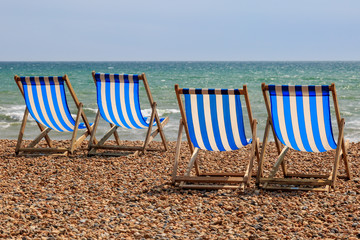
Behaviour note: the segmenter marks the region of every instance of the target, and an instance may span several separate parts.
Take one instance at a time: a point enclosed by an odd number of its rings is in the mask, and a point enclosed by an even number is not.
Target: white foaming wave
[[[91,108],[84,108],[83,107],[84,111],[88,111],[96,114],[98,109],[96,108],[97,109]]]
[[[6,122],[0,122],[0,129],[5,129],[10,127],[11,126],[10,123]]]
[[[25,109],[25,105],[15,105],[13,106],[0,106],[0,115],[3,115],[17,121],[21,121],[23,117]]]
[[[181,112],[177,109],[157,109],[157,111],[159,115],[159,116],[163,116],[165,114],[170,114],[179,113]],[[145,117],[150,117],[151,115],[151,113],[152,109],[145,109],[141,110],[142,115]]]

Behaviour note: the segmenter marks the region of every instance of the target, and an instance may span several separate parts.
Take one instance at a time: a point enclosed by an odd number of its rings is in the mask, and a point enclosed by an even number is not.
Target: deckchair
[[[32,77],[26,76],[20,77],[16,75],[14,78],[25,100],[26,106],[18,139],[15,151],[16,155],[24,153],[29,154],[35,153],[60,154],[66,155],[73,154],[73,152],[91,132],[91,127],[83,110],[83,105],[78,99],[71,85],[67,75],[61,76]],[[22,148],[23,137],[29,113],[36,122],[42,132],[27,146]],[[48,134],[52,129],[58,132],[72,132],[72,136],[70,146],[66,148],[62,147],[54,147],[52,142]],[[73,99],[78,110],[75,121],[71,115],[66,97],[65,88],[65,83]],[[35,147],[44,137],[46,141],[47,147]],[[76,140],[78,129],[86,129],[86,131]],[[83,123],[79,123],[82,117]]]
[[[279,86],[263,84],[262,89],[268,115],[258,170],[257,179],[256,183],[265,189],[301,190],[324,191],[328,191],[335,186],[340,160],[343,160],[346,173],[346,178],[351,179],[350,166],[346,149],[347,145],[344,141],[344,119],[340,115],[336,93],[335,84],[318,86],[291,86],[285,85]],[[289,148],[299,151],[312,153],[319,152],[334,151],[335,155],[332,170],[330,174],[309,174],[291,173],[287,171],[287,167],[285,163],[284,158]],[[265,152],[270,126],[274,136],[278,156],[273,167],[270,172],[268,177],[264,177],[263,170]],[[337,142],[335,142],[331,121],[330,100],[330,93],[332,93],[333,100],[339,133]],[[281,165],[283,173],[283,177],[275,177]]]
[[[249,186],[255,155],[259,161],[258,140],[256,137],[256,132],[257,120],[253,119],[246,85],[241,89],[216,89],[180,88],[175,84],[175,90],[181,115],[172,175],[172,183],[176,186],[183,188],[204,189],[238,189],[243,192],[245,185]],[[239,149],[251,143],[251,145],[248,162],[245,172],[223,172],[225,171],[211,173],[201,172],[197,157],[200,150],[209,151],[233,151]],[[185,131],[191,156],[185,174],[178,175],[178,170],[183,127]],[[246,137],[243,119],[243,114],[240,95],[244,95],[252,134],[252,139],[248,140]],[[195,170],[195,176],[190,176],[192,170]],[[185,104],[183,103],[181,95],[185,99]]]
[[[101,153],[101,155],[118,155],[124,153],[120,151],[135,151],[134,156],[149,150],[160,150],[146,147],[159,132],[165,152],[168,148],[163,128],[168,121],[169,117],[159,118],[156,107],[157,106],[151,94],[147,79],[144,73],[140,75],[124,74],[118,74],[96,73],[93,70],[92,74],[97,90],[97,97],[98,109],[94,125],[94,129],[90,138],[88,155],[95,155],[97,149],[105,149],[109,151]],[[147,129],[147,133],[142,146],[127,146],[121,145],[117,129],[120,127],[130,129]],[[150,119],[143,117],[141,112],[139,96],[139,84],[141,80],[143,82],[152,111]],[[101,138],[97,144],[93,144],[92,140],[95,136],[99,122],[100,116],[110,124],[110,130]],[[104,144],[114,134],[117,145]],[[153,126],[157,128],[151,133]]]

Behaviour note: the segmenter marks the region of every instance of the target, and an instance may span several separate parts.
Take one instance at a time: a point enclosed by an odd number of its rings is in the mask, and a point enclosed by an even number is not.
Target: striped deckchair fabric
[[[185,105],[186,117],[191,141],[194,146],[201,149],[213,151],[225,151],[236,150],[250,143],[246,138],[240,96],[240,91],[237,89],[230,90],[226,89],[189,89],[185,88],[182,90],[185,100]]]
[[[269,85],[269,91],[271,106],[272,120],[275,132],[278,138],[283,144],[296,150],[310,152],[324,152],[329,150],[336,149],[337,145],[335,142],[333,135],[331,121],[329,95],[330,97],[329,86],[281,86]]]
[[[64,80],[62,76],[48,77],[20,77],[23,88],[26,105],[32,117],[38,122],[54,130],[61,132],[70,132],[74,131],[75,121],[71,115],[66,98],[64,83]],[[85,124],[83,123],[77,128],[82,129],[86,128]]]
[[[279,189],[290,190],[299,190],[328,191],[335,186],[340,160],[343,160],[346,173],[346,178],[351,179],[350,167],[346,150],[347,146],[343,138],[345,120],[341,118],[338,105],[335,84],[319,86],[311,85],[307,86],[269,85],[263,83],[262,88],[264,99],[268,114],[258,171],[256,184],[264,189],[275,190]],[[286,164],[284,160],[289,148],[299,151],[306,152],[323,152],[335,150],[334,163],[330,174],[310,174],[292,173],[288,171]],[[267,140],[270,127],[273,131],[278,157],[268,177],[263,177],[263,170],[265,150],[267,145]],[[337,142],[335,142],[331,121],[330,100],[332,94],[339,133]],[[280,165],[283,173],[283,178],[274,178],[280,167]],[[284,145],[283,149],[281,143]]]
[[[95,145],[90,141],[89,146],[89,151],[88,155],[94,155],[97,149],[124,150],[135,151],[136,156],[140,150],[143,154],[145,150],[156,150],[147,148],[148,144],[159,132],[165,149],[167,151],[167,146],[165,136],[162,129],[168,121],[168,117],[164,118],[159,118],[156,108],[156,103],[152,97],[145,74],[138,75],[136,74],[120,74],[96,73],[93,71],[93,78],[97,91],[97,95],[98,113],[96,117],[94,130],[90,140],[92,140],[95,135],[100,116],[110,124],[111,128],[98,143]],[[137,146],[133,147],[129,146],[121,146],[120,140],[117,131],[118,127],[129,129],[148,129],[146,137],[143,146]],[[140,106],[139,85],[142,80],[149,100],[150,105],[152,109],[152,113],[150,118],[143,117]],[[114,146],[104,145],[105,141],[113,134],[118,146]],[[122,153],[111,152],[110,155],[117,155]],[[152,134],[151,131],[153,126],[157,126]],[[110,154],[107,152],[103,153],[104,154]]]
[[[147,118],[142,117],[139,98],[139,80],[138,75],[126,74],[115,74],[95,73],[95,77],[97,90],[97,101],[101,116],[105,120],[120,127],[131,129],[141,129],[149,127],[149,123],[146,122]],[[160,121],[162,121],[166,118],[161,118]],[[152,125],[156,125],[155,121]]]
[[[14,78],[25,100],[26,107],[18,139],[18,142],[15,150],[17,155],[21,152],[28,153],[40,153],[44,152],[49,153],[63,153],[63,155],[71,154],[91,132],[91,127],[82,108],[82,104],[77,98],[69,80],[67,75],[62,76],[30,76],[15,76]],[[24,132],[28,116],[29,113],[37,123],[41,131],[40,135],[33,140],[27,147],[21,147]],[[60,132],[72,132],[72,136],[69,148],[53,148],[48,132],[52,130]],[[73,118],[69,109],[65,91],[66,86],[77,107],[77,115],[76,119]],[[48,147],[46,148],[34,147],[39,143],[42,138],[45,138]],[[84,129],[88,130],[76,140],[77,130]],[[81,118],[84,123],[79,123]]]
[[[254,159],[256,156],[259,161],[258,142],[256,135],[256,120],[252,118],[251,108],[246,85],[241,89],[182,88],[175,84],[175,90],[181,115],[179,130],[172,176],[172,181],[174,185],[183,188],[208,189],[216,189],[223,188],[244,190],[245,185],[249,185]],[[197,162],[197,156],[200,150],[205,151],[234,151],[247,145],[251,143],[251,146],[248,163],[245,172],[232,172],[202,173]],[[177,175],[180,156],[183,128],[185,131],[191,155],[188,166],[184,175]],[[242,105],[240,95],[244,96],[252,134],[252,139],[247,140],[245,132]],[[196,176],[190,176],[191,171],[194,167]]]

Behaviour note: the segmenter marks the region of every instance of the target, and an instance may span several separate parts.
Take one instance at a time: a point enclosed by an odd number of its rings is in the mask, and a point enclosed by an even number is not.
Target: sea
[[[360,142],[360,62],[346,61],[280,62],[262,61],[248,62],[244,61],[238,62],[212,62],[171,61],[167,62],[0,62],[0,139],[17,139],[19,132],[25,108],[25,102],[14,80],[14,75],[25,76],[61,76],[67,74],[78,98],[83,103],[85,112],[90,122],[94,121],[97,109],[96,89],[91,75],[92,71],[108,73],[146,74],[153,97],[157,103],[159,116],[169,116],[170,120],[164,129],[166,138],[171,141],[176,141],[180,117],[180,112],[178,106],[174,89],[174,85],[178,83],[180,87],[211,88],[241,88],[247,84],[253,116],[258,120],[258,128],[257,135],[262,141],[267,115],[261,89],[261,83],[272,84],[311,85],[328,85],[335,82],[337,92],[341,117],[345,118],[345,138],[353,142]],[[137,130],[119,129],[120,139],[127,140],[144,140],[146,130]],[[25,139],[33,139],[40,131],[31,116],[25,128]],[[140,99],[143,116],[150,116],[151,111],[143,85],[140,89]],[[100,137],[108,131],[110,125],[101,119],[96,136]],[[54,139],[70,139],[70,135],[50,131],[50,137]],[[76,116],[76,107],[67,91],[70,109],[73,115]],[[334,111],[332,111],[332,121],[334,129],[334,135],[337,136],[337,126]],[[246,134],[250,138],[250,126],[245,116],[245,123],[248,130]]]

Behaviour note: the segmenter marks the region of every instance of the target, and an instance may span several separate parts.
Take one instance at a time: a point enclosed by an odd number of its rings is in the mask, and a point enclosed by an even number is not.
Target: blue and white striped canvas
[[[331,122],[330,106],[329,95],[330,97],[329,86],[289,86],[285,85],[281,86],[269,85],[269,90],[271,105],[272,120],[275,132],[278,138],[283,144],[296,150],[310,152],[324,152],[329,150],[336,149],[337,145],[334,140]]]
[[[21,82],[23,86],[24,94],[26,105],[32,117],[38,122],[54,130],[61,132],[73,132],[75,125],[75,121],[71,115],[67,102],[66,97],[63,77],[50,76],[48,77],[21,77]],[[87,127],[83,123],[79,125],[79,129],[83,129]]]
[[[237,89],[192,89],[184,88],[183,93],[185,100],[185,109],[188,128],[191,141],[195,147],[202,149],[213,151],[228,151],[238,149],[250,143],[246,138],[244,127],[242,110],[240,98],[240,91]]]
[[[142,117],[139,98],[139,82],[138,75],[122,74],[95,73],[95,77],[97,90],[97,102],[102,118],[108,122],[124,128],[133,129],[149,128],[149,123],[146,122],[147,118]],[[165,120],[162,117],[160,121]]]

